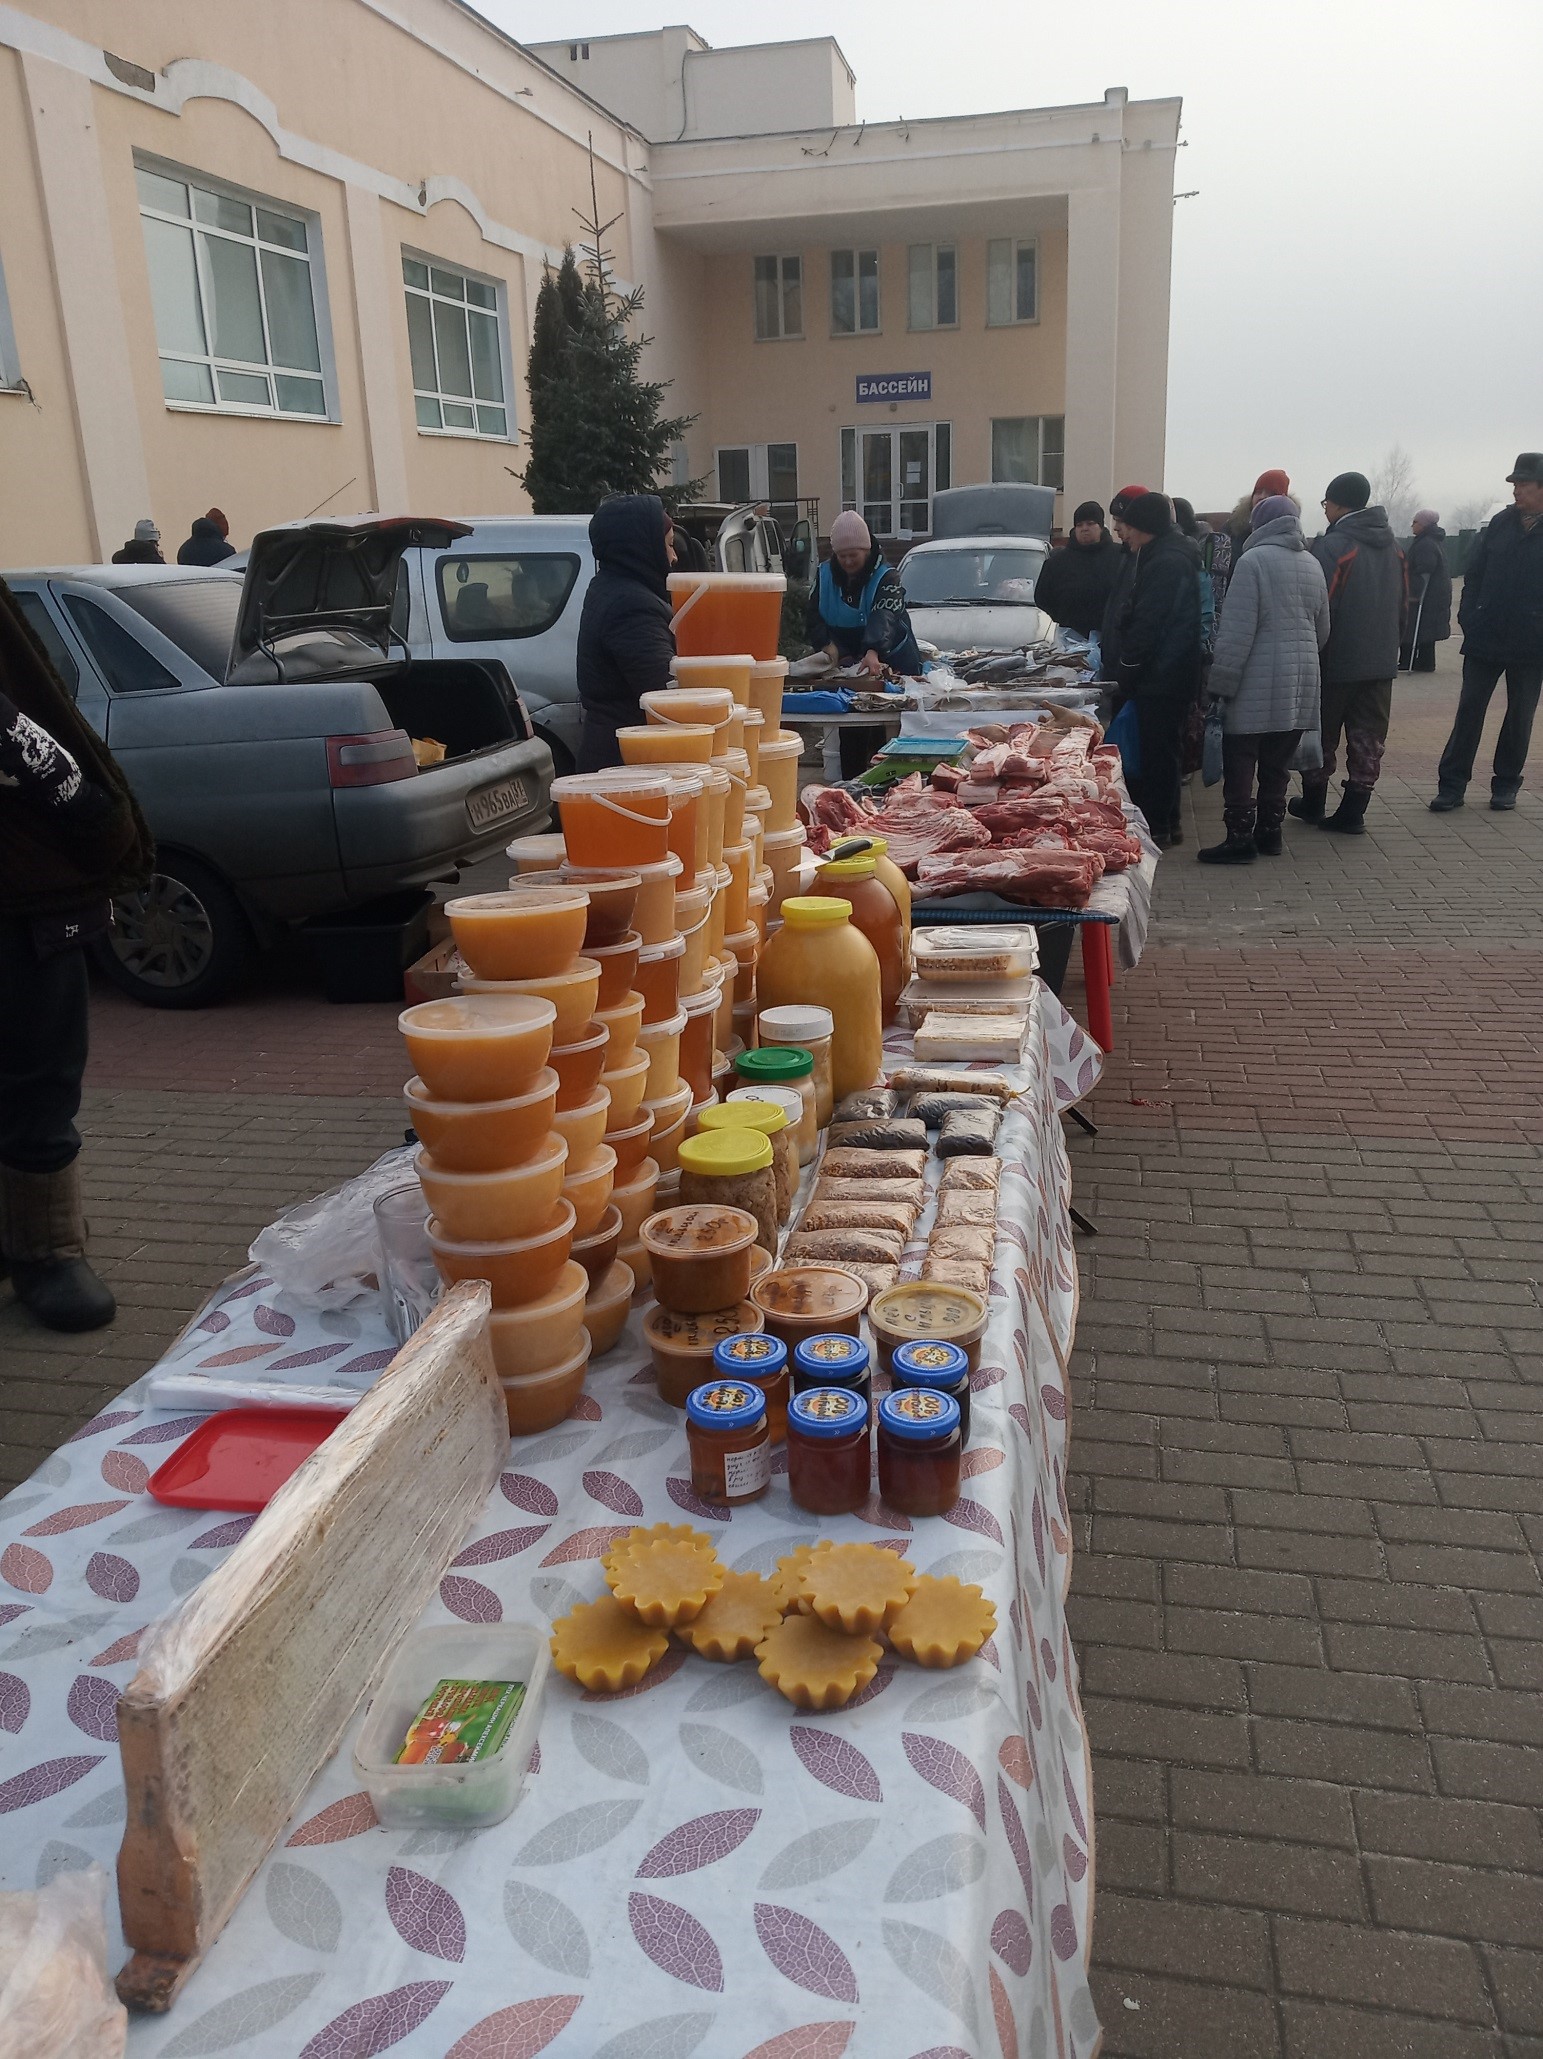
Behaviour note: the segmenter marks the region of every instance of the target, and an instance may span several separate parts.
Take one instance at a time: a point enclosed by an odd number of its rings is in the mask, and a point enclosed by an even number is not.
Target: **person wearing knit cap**
[[[1101,677],[1110,680],[1117,678],[1123,624],[1128,613],[1136,568],[1135,553],[1123,520],[1128,508],[1148,490],[1143,485],[1129,485],[1119,489],[1110,499],[1110,517],[1121,548],[1115,578],[1107,601],[1100,629]]]
[[[1102,506],[1095,501],[1086,501],[1076,508],[1071,533],[1064,546],[1049,552],[1035,585],[1035,602],[1055,623],[1084,637],[1099,631],[1122,564],[1121,547],[1104,526]]]
[[[922,657],[909,621],[904,591],[860,513],[849,508],[835,515],[830,532],[831,555],[820,568],[811,590],[806,616],[806,634],[813,650],[823,650],[840,667],[860,666],[871,677],[863,683],[869,690],[882,690],[886,669],[910,678],[922,673]],[[844,777],[852,777],[864,770],[885,738],[881,729],[841,730],[841,760]]]
[[[177,563],[186,566],[214,566],[234,555],[234,548],[229,542],[229,522],[220,509],[211,507],[205,515],[194,519],[189,536],[177,550]]]
[[[1283,469],[1275,468],[1262,472],[1256,480],[1252,492],[1252,501],[1255,508],[1264,498],[1290,496],[1290,478]]]
[[[1428,508],[1417,511],[1411,520],[1412,538],[1405,555],[1409,594],[1408,615],[1400,657],[1400,672],[1431,673],[1436,669],[1436,643],[1450,638],[1452,581],[1438,511]]]
[[[1281,854],[1290,762],[1305,730],[1318,727],[1320,708],[1320,651],[1331,630],[1324,573],[1303,540],[1296,501],[1281,495],[1264,497],[1252,510],[1250,535],[1240,553],[1219,626],[1206,691],[1223,709],[1223,841],[1197,853],[1202,864],[1232,864]]]
[[[165,560],[160,549],[160,531],[153,518],[145,517],[137,520],[131,539],[112,555],[113,564],[164,564]]]
[[[1304,774],[1302,796],[1290,803],[1290,814],[1341,834],[1363,835],[1365,816],[1380,769],[1391,717],[1393,679],[1397,670],[1407,599],[1405,564],[1383,507],[1370,505],[1371,487],[1365,475],[1347,471],[1332,478],[1322,504],[1329,526],[1310,546],[1325,574],[1332,630],[1322,653],[1321,718],[1322,768]],[[1341,803],[1332,816],[1326,814],[1327,794],[1341,735],[1345,738],[1346,776]]]
[[[1119,706],[1134,701],[1140,741],[1140,768],[1131,793],[1160,849],[1179,840],[1182,749],[1188,714],[1198,695],[1201,666],[1201,614],[1193,545],[1175,528],[1167,499],[1159,493],[1145,492],[1128,501],[1123,517],[1136,563],[1130,599],[1121,628],[1117,683]]]

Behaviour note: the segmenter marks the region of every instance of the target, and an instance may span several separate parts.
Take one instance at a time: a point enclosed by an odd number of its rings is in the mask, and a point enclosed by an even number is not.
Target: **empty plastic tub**
[[[518,1309],[493,1309],[489,1319],[489,1337],[496,1371],[501,1382],[525,1374],[545,1373],[570,1361],[583,1328],[584,1301],[590,1285],[589,1275],[581,1264],[570,1258],[547,1293]]]
[[[655,1211],[655,1202],[660,1174],[657,1163],[650,1157],[645,1157],[626,1181],[612,1187],[612,1204],[620,1214],[620,1242],[629,1243],[637,1238],[644,1220]]]
[[[768,832],[790,830],[797,822],[798,769],[804,741],[797,732],[782,731],[770,736],[763,732],[759,753],[759,780],[771,796],[765,824]]]
[[[616,1257],[622,1237],[623,1217],[613,1198],[604,1211],[598,1224],[586,1235],[576,1237],[572,1249],[571,1263],[582,1267],[590,1288],[603,1279]]]
[[[681,1034],[687,1021],[683,1010],[654,1023],[643,1023],[638,1032],[639,1049],[649,1058],[645,1098],[656,1099],[671,1091],[680,1076],[679,1063]]]
[[[608,1041],[603,1070],[615,1070],[632,1056],[636,1049],[638,1031],[643,1019],[645,1002],[642,994],[633,989],[621,1001],[595,1018],[607,1033]]]
[[[598,771],[561,777],[551,782],[551,798],[558,810],[570,864],[580,867],[632,867],[661,861],[667,853],[669,810],[667,781],[651,769],[620,766]]]
[[[667,582],[673,610],[673,626],[677,652],[684,656],[748,652],[759,662],[776,657],[786,579],[781,573],[708,572],[695,570],[670,572]]]
[[[446,904],[446,911],[459,953],[475,978],[492,981],[520,981],[558,973],[568,968],[581,948],[587,923],[587,897],[576,886],[536,885],[506,892],[457,897]]]
[[[494,992],[512,997],[525,996],[552,1002],[555,1010],[554,1043],[565,1044],[577,1037],[596,1011],[600,970],[595,960],[580,956],[572,959],[567,967],[555,973],[538,977],[495,982],[468,975],[460,980],[461,991],[472,994]]]
[[[620,1126],[636,1120],[652,1071],[650,1053],[634,1049],[620,1067],[601,1074],[601,1081],[610,1095],[613,1121]]]
[[[549,1058],[558,1011],[550,1001],[529,996],[465,994],[419,1004],[400,1013],[398,1022],[415,1069],[434,1098],[477,1103],[504,1100],[526,1093]]]
[[[582,1395],[591,1349],[589,1333],[581,1328],[580,1338],[569,1361],[547,1372],[521,1375],[501,1382],[511,1436],[532,1435],[552,1428],[567,1418]]]
[[[594,1149],[587,1160],[575,1167],[571,1161],[560,1190],[575,1208],[575,1239],[586,1237],[597,1228],[610,1201],[614,1179],[615,1153],[608,1147],[601,1145]]]
[[[559,1197],[546,1224],[528,1237],[486,1243],[452,1239],[433,1217],[428,1224],[429,1245],[442,1278],[452,1283],[465,1279],[483,1279],[489,1283],[494,1308],[517,1308],[549,1292],[570,1256],[575,1216],[571,1203]]]
[[[599,966],[600,972],[596,1009],[602,1011],[612,1008],[622,1001],[634,988],[641,939],[637,931],[630,931],[619,941],[609,945],[589,948],[585,955]]]
[[[421,1078],[409,1079],[403,1093],[415,1133],[438,1165],[452,1172],[488,1172],[518,1165],[530,1158],[544,1143],[554,1124],[559,1075],[549,1067],[541,1070],[525,1093],[494,1102],[449,1102],[431,1097]]]
[[[542,1147],[521,1165],[488,1172],[455,1172],[439,1166],[430,1154],[420,1149],[413,1162],[427,1201],[444,1234],[454,1240],[493,1242],[528,1236],[547,1222],[563,1187],[568,1161],[568,1145],[553,1132]]]
[[[659,1022],[674,1014],[680,1005],[680,973],[686,946],[680,935],[659,943],[641,947],[636,972],[636,991],[643,996],[642,1022],[647,1023]]]
[[[604,1023],[592,1019],[575,1039],[564,1045],[553,1045],[550,1054],[550,1067],[558,1073],[559,1082],[556,1105],[559,1112],[578,1108],[592,1096],[607,1060],[610,1032]]]
[[[590,1337],[592,1358],[600,1356],[615,1346],[625,1326],[635,1288],[635,1277],[630,1267],[618,1258],[592,1290],[585,1304],[584,1325]]]
[[[571,1109],[553,1112],[550,1126],[568,1144],[570,1166],[578,1166],[601,1144],[607,1124],[612,1120],[609,1092],[603,1085],[597,1085],[590,1097]]]

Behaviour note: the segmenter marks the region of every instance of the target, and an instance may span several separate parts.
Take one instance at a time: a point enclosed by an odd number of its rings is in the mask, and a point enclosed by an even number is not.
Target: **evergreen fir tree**
[[[604,235],[615,221],[600,222],[591,156],[591,212],[580,218],[585,235],[582,270],[570,248],[557,271],[547,270],[538,294],[528,366],[531,403],[527,466],[521,478],[537,513],[591,513],[608,493],[657,492],[672,508],[701,496],[703,480],[665,485],[673,448],[696,418],[661,415],[666,383],[640,377],[641,355],[651,339],[631,329],[644,304],[641,287],[624,297],[612,287]]]

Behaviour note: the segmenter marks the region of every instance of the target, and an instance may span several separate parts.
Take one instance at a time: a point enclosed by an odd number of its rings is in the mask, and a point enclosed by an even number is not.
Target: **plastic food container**
[[[440,1167],[426,1151],[418,1150],[414,1163],[427,1203],[447,1236],[459,1240],[496,1242],[529,1235],[547,1221],[563,1187],[569,1147],[556,1133],[522,1165],[494,1171],[461,1173]]]
[[[622,1215],[613,1201],[607,1206],[598,1223],[587,1235],[576,1236],[572,1249],[572,1262],[583,1268],[590,1289],[603,1278],[616,1257],[623,1235]]]
[[[1023,1022],[1030,994],[1023,981],[1016,977],[986,981],[912,978],[901,991],[898,1002],[898,1020],[915,1030],[936,1013],[958,1017],[1009,1016]]]
[[[646,1156],[635,1169],[629,1179],[613,1186],[612,1203],[618,1209],[621,1219],[621,1242],[630,1243],[637,1239],[644,1221],[656,1211],[656,1198],[660,1176],[657,1162]]]
[[[740,1209],[706,1204],[667,1209],[644,1220],[639,1239],[650,1255],[655,1293],[660,1305],[684,1314],[726,1309],[746,1299],[750,1285],[750,1252],[757,1239],[756,1218]]]
[[[435,1218],[428,1222],[428,1241],[441,1277],[452,1283],[465,1279],[484,1279],[489,1283],[494,1308],[517,1308],[549,1292],[570,1256],[575,1216],[571,1204],[559,1197],[546,1224],[530,1236],[494,1242],[476,1242],[450,1239]]]
[[[616,1174],[618,1185],[628,1181],[648,1154],[653,1119],[647,1110],[640,1110],[639,1114],[630,1124],[605,1130],[601,1139],[616,1152]],[[611,1120],[616,1121],[613,1110]]]
[[[608,1090],[598,1085],[590,1097],[573,1109],[553,1112],[550,1126],[568,1145],[570,1166],[578,1166],[602,1143],[606,1126],[612,1118]]]
[[[797,825],[798,768],[804,742],[798,732],[780,731],[774,735],[762,735],[759,751],[759,779],[769,792],[770,804],[766,818],[766,832],[785,831]]]
[[[693,1101],[690,1086],[677,1078],[666,1095],[646,1099],[642,1106],[651,1115],[653,1127],[648,1153],[657,1163],[662,1173],[674,1173],[678,1166],[678,1150]]]
[[[652,1023],[643,1023],[638,1032],[638,1044],[649,1060],[645,1097],[657,1100],[669,1092],[680,1078],[680,1041],[686,1022],[685,1012],[680,1010],[665,1019]]]
[[[627,927],[635,929],[644,943],[658,942],[676,933],[674,906],[676,881],[684,869],[679,859],[669,852],[659,863],[633,865],[624,877],[638,881],[625,924],[618,924],[617,936]],[[564,877],[592,892],[606,893],[607,884],[616,882],[617,876],[615,867],[594,869],[565,866]]]
[[[703,774],[702,820],[705,824],[705,842],[699,849],[697,861],[698,869],[718,867],[722,861],[726,809],[729,789],[729,774],[715,763],[705,768]]]
[[[694,685],[679,684],[671,689],[646,693],[640,697],[640,705],[649,724],[668,728],[709,726],[716,737],[728,725],[738,706],[731,689]],[[724,745],[715,742],[714,751],[721,751]]]
[[[929,1010],[912,1037],[915,1060],[924,1063],[965,1063],[983,1059],[999,1066],[1016,1066],[1022,1062],[1022,1047],[1027,1028],[1026,1006],[1011,1013],[982,1014]]]
[[[750,891],[750,916],[760,942],[764,947],[767,931],[767,920],[773,889],[773,877],[770,867],[763,865]]]
[[[720,990],[716,968],[712,981],[683,1003],[684,1024],[679,1042],[679,1077],[691,1087],[693,1103],[708,1099],[713,1094],[713,1062],[715,1033],[719,1004]]]
[[[593,1095],[608,1055],[609,1035],[606,1025],[592,1019],[572,1042],[564,1045],[554,1044],[550,1052],[550,1066],[558,1075],[557,1109],[561,1112],[579,1107]]]
[[[677,894],[677,912],[683,949],[679,980],[679,994],[686,999],[701,990],[708,962],[708,941],[715,884],[713,888],[692,889],[690,895]]]
[[[671,661],[670,672],[681,687],[708,687],[727,688],[738,706],[748,706],[749,682],[755,661],[746,653],[726,655],[676,657]]]
[[[606,1030],[608,1041],[605,1062],[605,1070],[614,1070],[635,1054],[638,1032],[644,1017],[644,997],[633,989],[616,1005],[601,1012],[595,1019]]]
[[[834,1265],[803,1264],[773,1269],[754,1282],[749,1297],[762,1316],[766,1329],[786,1345],[791,1355],[805,1339],[834,1332],[858,1337],[861,1317],[869,1295],[860,1277]]]
[[[669,782],[670,822],[668,836],[668,850],[680,859],[685,872],[693,872],[702,861],[702,851],[706,832],[702,803],[705,783],[713,769],[711,765],[695,766],[673,764],[660,769]]]
[[[657,765],[667,763],[708,763],[713,753],[717,734],[716,725],[680,723],[667,726],[649,724],[617,728],[616,738],[624,763],[631,765]]]
[[[764,662],[776,657],[786,579],[781,573],[708,572],[675,571],[668,575],[676,648],[681,655],[711,655],[748,650],[755,660]]]
[[[751,851],[748,843],[725,844],[723,861],[730,874],[730,881],[726,896],[724,915],[725,935],[745,929],[749,921],[748,899],[751,881]]]
[[[1037,935],[1030,925],[972,927],[961,925],[928,927],[913,930],[911,940],[913,969],[917,978],[940,982],[1013,980],[1025,978],[1035,970],[1038,962]]]
[[[754,1003],[755,975],[760,953],[760,940],[754,925],[750,922],[742,930],[725,936],[725,954],[732,957],[734,963],[733,994],[735,1008]]]
[[[619,1255],[619,1262],[624,1263],[633,1274],[635,1283],[634,1291],[635,1295],[644,1291],[650,1285],[651,1265],[649,1253],[639,1239],[629,1243],[623,1242]]]
[[[534,1435],[552,1428],[567,1418],[582,1394],[592,1345],[587,1331],[581,1327],[579,1340],[569,1361],[547,1372],[524,1375],[501,1382],[511,1436]]]
[[[619,766],[589,773],[569,775],[553,780],[550,792],[553,804],[557,807],[569,861],[573,866],[612,869],[658,863],[667,856],[669,814],[668,781],[653,769]]]
[[[769,659],[754,661],[751,666],[749,686],[749,706],[761,713],[763,720],[763,739],[768,740],[780,730],[783,698],[789,665],[785,658],[775,656]]]
[[[489,1335],[495,1367],[501,1382],[524,1375],[546,1373],[570,1361],[581,1333],[584,1301],[589,1287],[589,1273],[571,1258],[563,1267],[551,1289],[536,1300],[514,1309],[494,1309],[489,1316]]]
[[[476,978],[497,982],[529,980],[562,972],[580,951],[587,922],[587,900],[582,891],[570,886],[542,885],[504,892],[458,897],[446,903],[446,911],[459,953]]]
[[[757,1311],[746,1301],[732,1307],[705,1313],[676,1313],[659,1305],[649,1310],[644,1319],[644,1336],[652,1356],[657,1387],[662,1399],[682,1410],[691,1391],[713,1377],[713,1351],[717,1344],[735,1335],[757,1333],[762,1325]]]
[[[458,1624],[408,1630],[372,1699],[353,1753],[353,1768],[381,1823],[392,1828],[434,1827],[468,1831],[502,1822],[517,1805],[538,1732],[550,1660],[548,1627],[520,1620],[487,1624]],[[524,1700],[500,1749],[485,1759],[462,1763],[395,1764],[409,1727],[441,1679],[517,1680],[525,1684]]]
[[[609,1093],[612,1121],[619,1125],[627,1125],[636,1120],[651,1073],[651,1058],[647,1051],[632,1050],[620,1066],[601,1074],[601,1083]]]
[[[714,960],[723,952],[726,927],[727,900],[732,878],[727,865],[719,865],[714,870],[715,884],[707,931],[706,955],[709,960]]]
[[[634,989],[641,939],[637,932],[631,932],[614,944],[590,948],[585,954],[601,968],[596,1008],[599,1013],[617,1006]]]
[[[608,1147],[601,1145],[595,1148],[586,1161],[570,1169],[562,1182],[561,1191],[575,1209],[575,1239],[584,1238],[597,1228],[610,1200],[614,1179],[615,1153]]]
[[[415,1070],[434,1099],[465,1102],[495,1102],[526,1093],[549,1058],[558,1011],[550,1001],[528,996],[467,994],[422,1003],[402,1011],[398,1020]]]
[[[748,757],[742,747],[721,753],[717,761],[729,778],[730,784],[725,804],[724,835],[726,845],[743,841],[747,795],[750,783]]]
[[[643,997],[642,1021],[647,1024],[660,1022],[675,1014],[679,1009],[681,963],[685,953],[685,941],[678,935],[665,941],[641,947],[636,972],[636,989]]]
[[[798,822],[787,828],[775,828],[768,823],[764,838],[764,858],[771,877],[767,913],[773,917],[779,914],[784,899],[797,895],[799,890],[802,858],[808,834]]]
[[[592,956],[597,946],[603,948],[621,941],[632,931],[637,903],[642,886],[642,875],[637,872],[619,872],[589,873],[581,880],[575,876],[574,868],[566,867],[564,876],[587,893],[589,906],[583,949]]]
[[[527,836],[513,840],[506,848],[506,854],[515,865],[515,879],[527,878],[534,874],[554,871],[564,863],[567,854],[564,838],[558,832]]]
[[[538,1150],[554,1126],[559,1075],[549,1067],[541,1069],[525,1093],[497,1102],[453,1102],[434,1099],[417,1076],[407,1082],[404,1095],[413,1129],[438,1166],[450,1172],[490,1172],[522,1164]]]
[[[603,1355],[616,1345],[625,1326],[635,1288],[635,1280],[631,1268],[618,1258],[591,1291],[584,1306],[584,1326],[590,1337],[592,1358]]]
[[[530,997],[551,1002],[556,1010],[553,1041],[560,1045],[574,1040],[596,1012],[600,970],[595,960],[580,956],[558,973],[526,979],[493,982],[464,974],[459,982],[461,991],[470,994],[493,992],[501,996]]]
[[[878,1365],[885,1374],[892,1374],[892,1354],[902,1344],[909,1342],[950,1342],[963,1348],[970,1374],[978,1370],[980,1347],[990,1316],[986,1299],[970,1290],[933,1281],[904,1281],[875,1295],[868,1314]]]

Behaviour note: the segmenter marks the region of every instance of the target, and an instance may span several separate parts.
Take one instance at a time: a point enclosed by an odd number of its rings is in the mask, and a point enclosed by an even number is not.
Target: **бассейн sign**
[[[931,371],[856,376],[856,402],[869,403],[908,400],[931,400]]]

